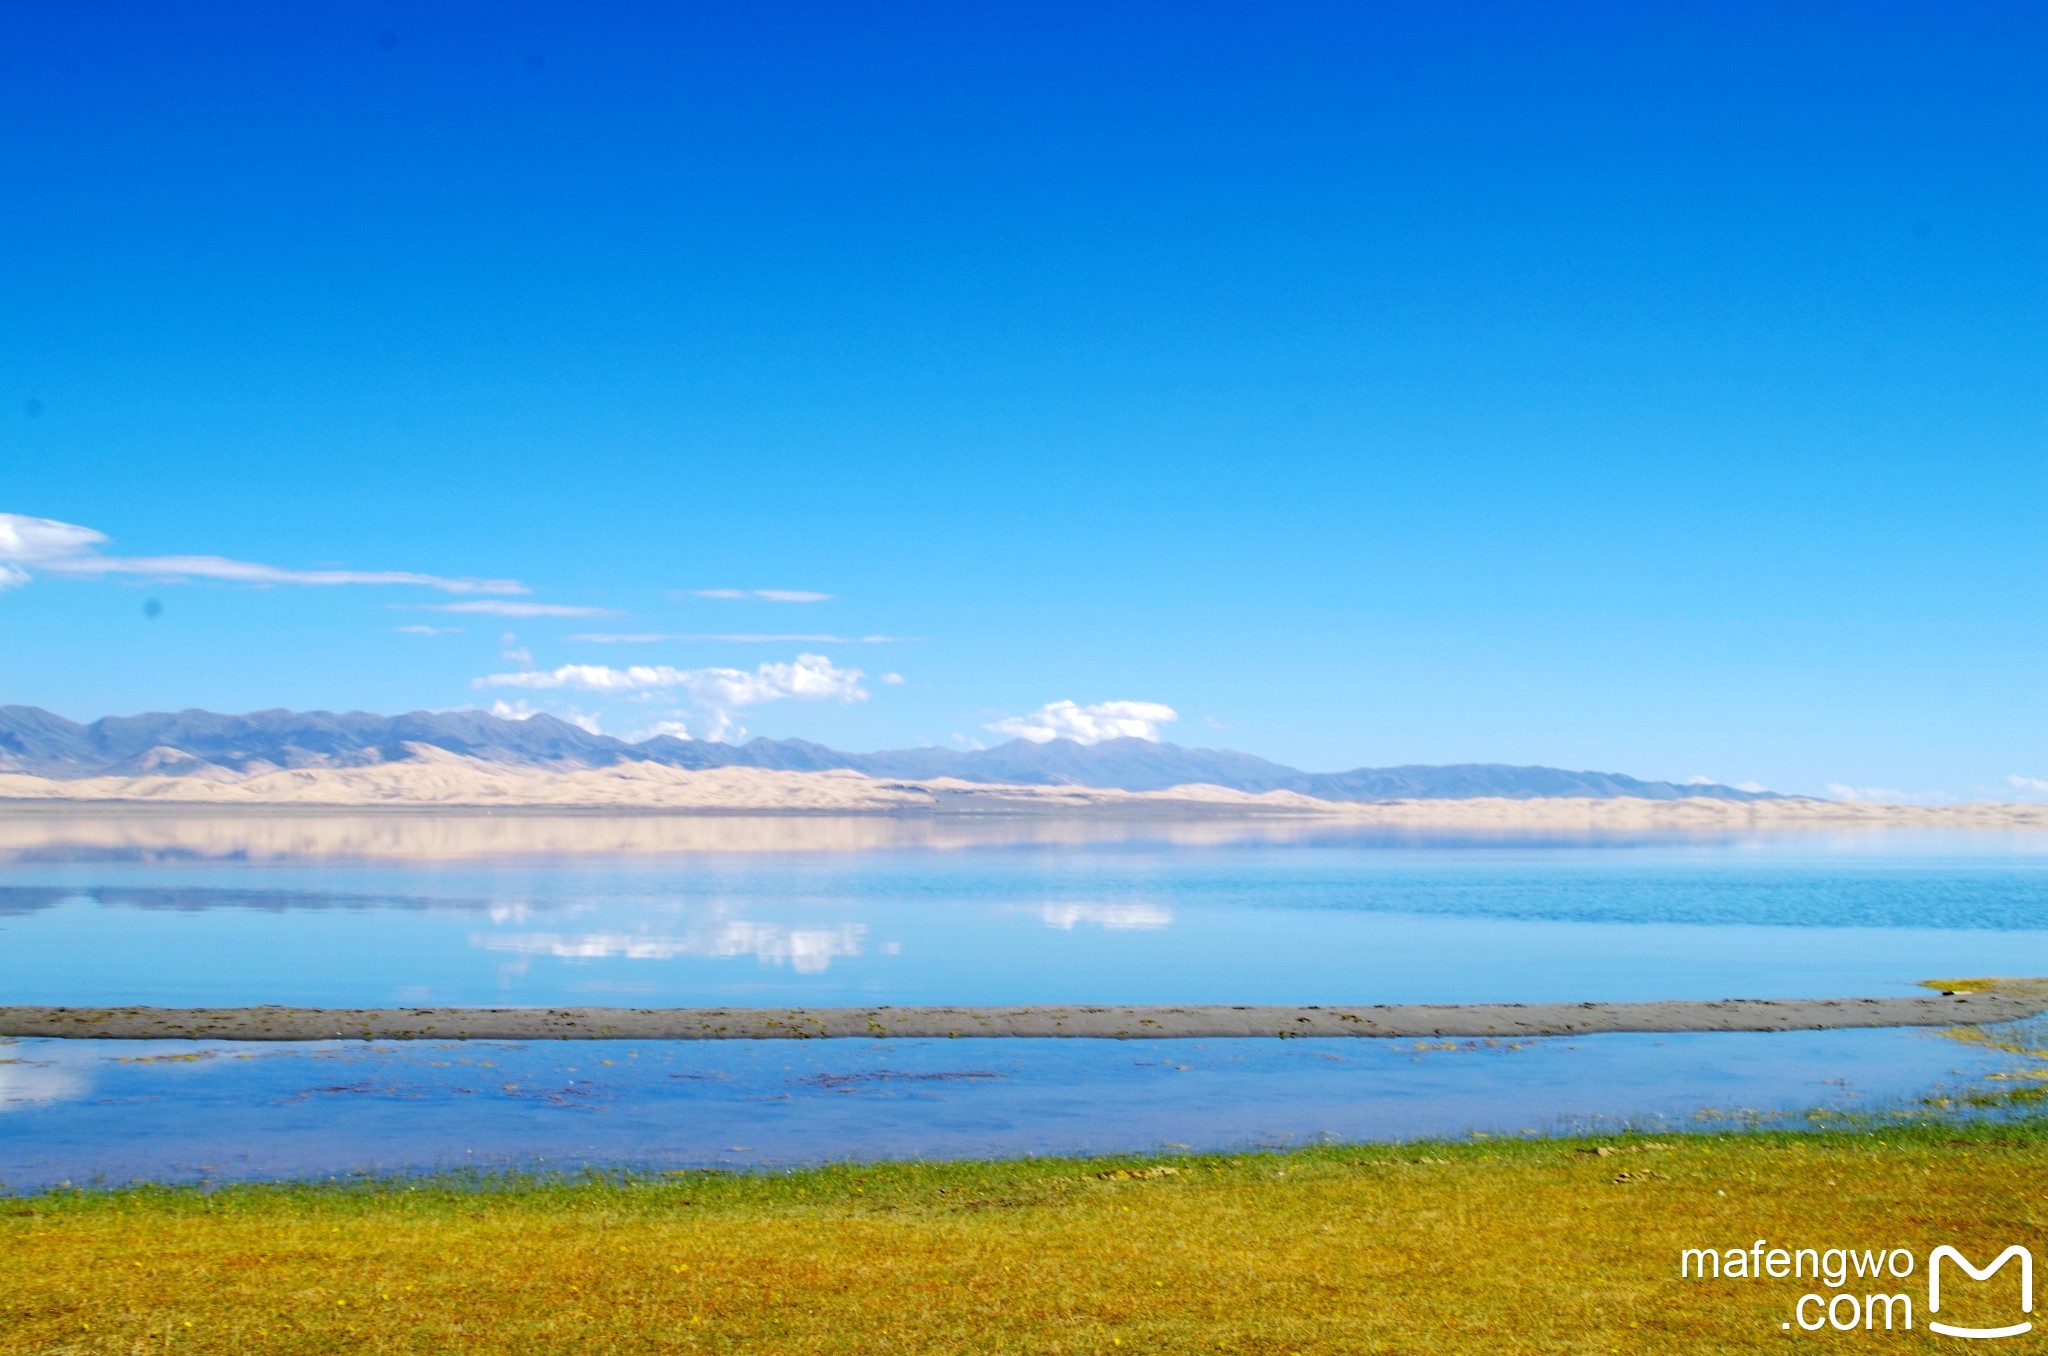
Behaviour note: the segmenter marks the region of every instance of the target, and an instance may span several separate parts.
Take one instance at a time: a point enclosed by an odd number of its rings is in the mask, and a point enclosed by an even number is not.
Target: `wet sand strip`
[[[1965,1025],[2020,1020],[2048,1008],[2048,995],[1977,991],[1926,997],[1609,1003],[1315,1006],[1217,1005],[1151,1006],[1089,1005],[833,1008],[759,1008],[449,1007],[342,1009],[282,1007],[206,1008],[0,1006],[0,1037],[294,1041],[337,1039],[388,1040],[955,1038],[991,1037],[1152,1038],[1445,1037],[1502,1038],[1630,1032],[1744,1032]]]

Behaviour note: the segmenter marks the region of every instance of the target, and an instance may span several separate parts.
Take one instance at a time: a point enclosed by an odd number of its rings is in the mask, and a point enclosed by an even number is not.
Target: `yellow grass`
[[[2048,1251],[2048,1125],[1915,1126],[1852,1133],[1744,1135],[1319,1149],[1283,1155],[833,1168],[792,1174],[534,1182],[452,1181],[67,1193],[0,1201],[0,1352],[1241,1352],[1701,1352],[1955,1348],[1924,1332],[1924,1277],[1884,1285],[1915,1297],[1915,1333],[1788,1334],[1780,1327],[1812,1280],[1680,1280],[1680,1249],[1752,1245],[1926,1249],[1951,1241],[1983,1259],[2012,1241]]]

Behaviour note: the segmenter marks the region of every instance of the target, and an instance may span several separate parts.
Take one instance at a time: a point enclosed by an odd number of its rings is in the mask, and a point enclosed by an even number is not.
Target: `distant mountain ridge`
[[[572,769],[647,761],[687,769],[739,766],[795,771],[853,770],[873,777],[914,780],[948,777],[971,782],[1082,786],[1146,792],[1202,782],[1247,792],[1290,791],[1336,801],[1494,797],[1524,799],[1554,797],[1757,800],[1777,797],[1721,785],[1643,781],[1620,774],[1492,764],[1416,765],[1313,774],[1243,753],[1124,738],[1086,745],[1062,739],[1041,743],[1019,740],[980,750],[928,748],[852,754],[802,740],[756,739],[736,745],[659,736],[635,743],[591,732],[546,714],[514,720],[477,711],[398,714],[270,711],[231,716],[197,710],[106,718],[82,725],[33,706],[0,706],[0,770],[68,780],[102,775],[248,773],[284,768],[360,766],[407,759],[417,744],[511,765]]]

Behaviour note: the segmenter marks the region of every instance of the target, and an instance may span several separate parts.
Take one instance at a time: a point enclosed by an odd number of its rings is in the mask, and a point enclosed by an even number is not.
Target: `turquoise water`
[[[844,827],[776,826],[771,850],[729,850],[699,825],[687,850],[566,851],[536,825],[430,857],[392,851],[375,832],[285,831],[274,821],[248,829],[249,848],[218,821],[188,838],[59,831],[0,838],[0,1003],[647,1004],[1522,1001],[1902,994],[1932,975],[2048,974],[2048,852],[2042,835],[1883,834],[1604,839],[1447,837],[1132,829],[1048,841],[998,826],[932,841],[843,841]],[[12,1042],[0,1049],[0,1181],[16,1188],[91,1178],[294,1175],[491,1163],[766,1164],[852,1157],[1087,1151],[1555,1130],[1631,1120],[1674,1127],[1739,1113],[1910,1106],[2010,1061],[1923,1031],[1622,1037],[1410,1048],[1407,1042],[1121,1042],[535,1043],[487,1047]]]

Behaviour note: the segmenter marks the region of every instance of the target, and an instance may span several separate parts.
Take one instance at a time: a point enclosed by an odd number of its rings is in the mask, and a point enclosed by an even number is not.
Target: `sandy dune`
[[[0,826],[32,807],[110,812],[151,807],[189,811],[383,810],[542,813],[556,811],[675,815],[711,814],[1283,820],[1409,828],[1599,831],[1776,829],[1899,826],[2010,829],[2048,829],[2048,805],[1984,804],[1926,807],[1795,799],[1758,801],[1552,798],[1328,802],[1289,792],[1253,794],[1200,784],[1146,792],[1067,786],[1029,786],[877,779],[850,771],[794,772],[735,767],[691,771],[645,762],[596,769],[554,770],[487,762],[417,745],[410,759],[359,767],[275,770],[246,775],[104,777],[68,781],[0,773]]]
[[[943,779],[923,782],[890,781],[849,771],[797,772],[731,767],[692,771],[651,763],[625,763],[597,769],[554,770],[488,762],[416,745],[406,760],[356,767],[275,770],[248,775],[154,775],[57,780],[19,774],[0,774],[0,800],[173,803],[182,805],[259,806],[539,807],[662,810],[890,813],[942,809],[968,813],[980,807],[1058,810],[1160,804],[1219,806],[1250,812],[1303,813],[1323,810],[1326,803],[1285,791],[1256,795],[1208,786],[1189,786],[1158,793],[1071,787],[1005,787]]]

